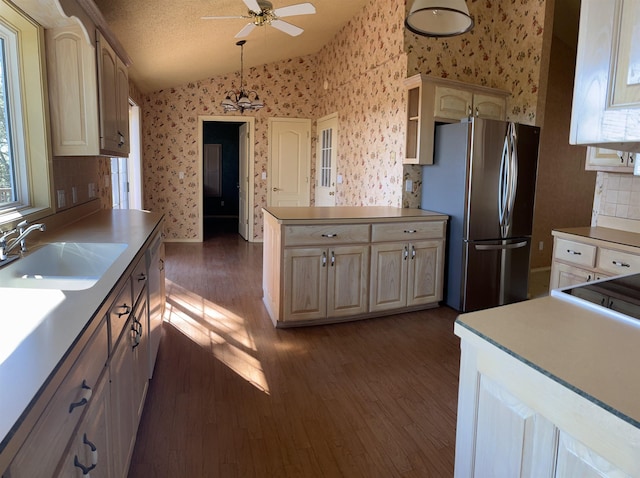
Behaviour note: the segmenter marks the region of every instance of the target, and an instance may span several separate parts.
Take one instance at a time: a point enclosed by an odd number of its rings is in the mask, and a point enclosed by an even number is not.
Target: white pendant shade
[[[470,15],[465,0],[415,0],[405,21],[406,27],[411,31],[419,35],[434,37],[446,37],[458,35],[466,32],[472,29],[474,25],[474,21]]]

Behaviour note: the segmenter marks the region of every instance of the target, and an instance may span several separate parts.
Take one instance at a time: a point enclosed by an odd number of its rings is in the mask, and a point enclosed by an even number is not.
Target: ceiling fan
[[[292,36],[296,36],[302,33],[303,29],[285,21],[280,18],[299,15],[312,14],[316,13],[315,7],[310,3],[302,3],[274,9],[272,3],[266,0],[243,0],[248,9],[248,14],[239,16],[205,16],[201,19],[233,19],[244,18],[252,20],[234,36],[237,38],[242,38],[248,36],[256,27],[260,26],[269,25],[279,30]]]

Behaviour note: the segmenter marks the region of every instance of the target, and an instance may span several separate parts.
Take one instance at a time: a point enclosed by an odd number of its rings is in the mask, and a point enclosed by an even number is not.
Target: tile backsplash
[[[597,224],[597,219],[598,215],[609,216],[623,219],[640,220],[640,176],[636,176],[629,174],[599,172],[597,176],[594,197],[593,213],[592,224]]]

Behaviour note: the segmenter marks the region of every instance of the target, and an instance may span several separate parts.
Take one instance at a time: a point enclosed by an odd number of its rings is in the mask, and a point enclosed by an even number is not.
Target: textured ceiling
[[[142,92],[149,92],[239,70],[240,66],[240,49],[236,45],[235,34],[247,24],[247,19],[201,20],[201,16],[228,16],[245,15],[248,11],[242,0],[94,0],[109,25],[132,60],[130,76]],[[244,51],[245,68],[318,52],[369,0],[310,0],[316,8],[317,14],[289,17],[285,19],[305,30],[299,37],[292,37],[269,26],[257,28],[248,36]],[[555,0],[554,33],[569,45],[576,45],[580,0]],[[274,9],[307,1],[303,0],[272,0]]]
[[[217,75],[240,70],[240,49],[234,36],[249,21],[245,19],[201,20],[201,16],[231,16],[248,14],[243,0],[94,0],[106,21],[132,60],[130,76],[142,92],[154,91]],[[363,8],[367,0],[311,0],[318,12],[314,15],[293,16],[284,19],[306,30],[300,36],[292,37],[269,26],[257,28],[246,38],[247,42],[244,48],[244,67],[248,67],[314,53],[318,51],[355,15]],[[272,0],[274,9],[302,2],[306,0]]]

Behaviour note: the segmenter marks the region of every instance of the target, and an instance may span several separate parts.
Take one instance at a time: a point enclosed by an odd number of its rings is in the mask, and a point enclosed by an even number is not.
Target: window
[[[47,127],[45,109],[43,53],[41,49],[43,44],[43,30],[14,6],[4,0],[0,0],[2,7],[0,14],[0,225],[25,218],[34,219],[51,213],[50,163],[47,142]]]

